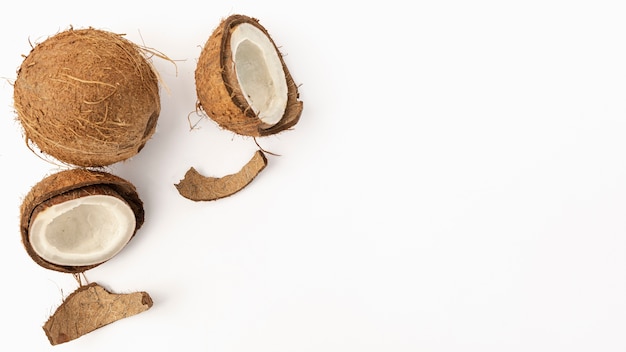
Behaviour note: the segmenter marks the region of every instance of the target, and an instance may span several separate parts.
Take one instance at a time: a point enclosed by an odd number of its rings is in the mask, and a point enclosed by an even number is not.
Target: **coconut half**
[[[264,136],[274,134],[294,126],[298,122],[304,105],[299,99],[298,88],[289,72],[277,47],[267,31],[256,19],[242,15],[232,15],[222,21],[209,38],[200,55],[195,73],[196,87],[199,108],[222,127],[242,135],[253,136]]]
[[[140,151],[155,131],[160,109],[158,77],[142,49],[119,34],[89,28],[76,30],[70,29],[50,37],[34,47],[21,64],[14,85],[14,107],[27,139],[43,152],[65,163],[86,167],[105,166],[130,158]]]
[[[116,176],[103,172],[84,169],[72,169],[48,176],[33,187],[22,203],[20,224],[23,243],[28,253],[36,263],[48,269],[64,272],[77,273],[90,269],[112,258],[123,249],[143,223],[144,219],[143,205],[131,183]]]

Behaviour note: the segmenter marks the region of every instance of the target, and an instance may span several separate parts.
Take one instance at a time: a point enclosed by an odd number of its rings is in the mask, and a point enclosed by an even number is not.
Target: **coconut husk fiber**
[[[303,108],[303,104],[299,99],[298,89],[276,45],[265,28],[261,26],[258,20],[244,15],[231,15],[222,21],[209,38],[203,48],[199,57],[195,74],[196,89],[198,100],[198,107],[202,110],[221,127],[241,135],[257,137],[271,135],[293,127],[299,121]],[[268,37],[279,57],[287,80],[288,94],[287,106],[283,116],[277,124],[269,126],[262,122],[247,102],[239,86],[231,54],[230,37],[233,30],[242,23],[248,23],[258,28]]]
[[[77,168],[62,171],[48,176],[32,187],[25,197],[20,208],[20,230],[23,244],[30,257],[38,264],[47,269],[69,273],[80,273],[102,264],[101,263],[85,266],[67,266],[50,263],[39,256],[33,249],[29,242],[29,232],[30,224],[38,212],[49,206],[67,200],[91,194],[103,194],[115,196],[125,201],[130,207],[135,215],[136,224],[134,236],[139,228],[144,224],[144,212],[143,203],[139,197],[135,187],[129,182],[117,176],[101,171]]]
[[[139,152],[154,133],[160,111],[158,77],[145,55],[145,51],[119,34],[90,28],[77,30],[71,29],[59,33],[36,45],[24,59],[18,71],[14,86],[14,107],[28,143],[32,143],[44,153],[68,164],[87,167],[104,166],[132,157]]]
[[[182,180],[175,186],[180,194],[186,198],[195,201],[211,201],[230,196],[238,192],[247,186],[267,165],[267,159],[262,151],[256,151],[252,158],[235,174],[227,175],[220,178],[208,177],[202,175],[193,167],[188,170]]]
[[[138,292],[126,294],[113,294],[94,282],[78,289],[68,296],[44,325],[43,329],[52,345],[68,342],[118,320],[138,314],[147,310],[153,306],[153,302],[149,294],[145,292]]]

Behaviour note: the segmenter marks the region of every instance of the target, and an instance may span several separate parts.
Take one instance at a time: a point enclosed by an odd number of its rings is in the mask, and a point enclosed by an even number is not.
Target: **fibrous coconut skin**
[[[222,21],[207,41],[200,55],[195,73],[196,89],[198,100],[198,107],[222,127],[241,135],[257,137],[271,135],[293,127],[299,121],[303,108],[303,104],[299,99],[298,89],[276,45],[265,28],[259,24],[259,20],[243,15],[231,15]],[[250,103],[249,93],[245,95],[239,80],[235,59],[240,52],[247,64],[240,67],[240,71],[246,68],[258,69],[258,77],[250,77],[251,73],[247,73],[248,79],[263,84],[267,79],[263,77],[274,70],[271,64],[273,56],[282,68],[285,82],[271,82],[267,84],[267,88],[270,92],[282,85],[286,86],[286,99],[284,110],[279,116],[278,121],[263,121],[263,111],[258,111]],[[256,43],[251,40],[240,39],[236,41],[237,48],[231,48],[231,37],[241,25],[252,26],[266,36],[273,52],[265,52],[265,47],[260,43]],[[258,56],[258,62],[250,61]],[[275,105],[271,102],[263,105]]]
[[[186,198],[195,201],[212,201],[230,196],[238,192],[247,186],[267,165],[267,159],[262,151],[256,151],[252,158],[245,164],[239,172],[219,178],[207,177],[202,175],[193,167],[188,170],[182,180],[175,186],[180,194]]]
[[[80,287],[66,298],[44,325],[43,328],[52,346],[68,342],[118,320],[138,314],[147,310],[153,306],[153,302],[149,294],[145,292],[137,292],[126,294],[119,294],[111,293],[96,283]]]
[[[160,109],[158,78],[144,52],[135,44],[117,34],[106,31],[89,28],[76,30],[71,29],[58,33],[35,46],[21,64],[14,85],[14,106],[27,140],[33,143],[43,152],[65,163],[84,167],[109,165],[136,155],[155,131]]]
[[[55,173],[45,178],[33,186],[22,202],[20,210],[20,230],[23,244],[27,252],[36,263],[47,269],[69,273],[80,273],[95,267],[106,261],[85,265],[66,265],[54,263],[44,259],[34,250],[30,242],[30,237],[29,233],[31,224],[37,213],[50,206],[69,199],[96,194],[117,197],[128,205],[134,214],[135,218],[135,228],[129,240],[133,237],[144,222],[144,214],[143,203],[139,197],[135,187],[129,182],[117,176],[101,171],[80,168],[76,168]]]

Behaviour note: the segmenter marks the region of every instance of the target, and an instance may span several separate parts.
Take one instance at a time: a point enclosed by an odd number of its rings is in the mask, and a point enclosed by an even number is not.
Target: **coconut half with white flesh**
[[[267,31],[256,19],[242,15],[231,15],[222,21],[205,44],[198,61],[195,75],[198,106],[212,119],[222,127],[242,135],[251,136],[264,136],[274,134],[294,126],[298,122],[304,105],[299,99],[298,88],[288,70],[281,54]]]
[[[138,195],[134,186],[129,182],[109,173],[84,169],[73,169],[60,172],[47,177],[35,185],[26,196],[21,207],[21,219],[20,223],[22,240],[26,250],[34,261],[45,268],[62,272],[75,273],[83,272],[109,260],[122,250],[142,225],[144,220],[143,204]]]

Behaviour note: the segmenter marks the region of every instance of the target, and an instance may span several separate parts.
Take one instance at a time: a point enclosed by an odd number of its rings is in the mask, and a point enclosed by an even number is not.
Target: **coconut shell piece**
[[[303,108],[303,104],[299,99],[298,87],[295,83],[276,45],[265,28],[261,26],[258,20],[244,15],[231,15],[222,21],[209,38],[201,52],[195,73],[196,89],[198,100],[198,107],[202,110],[221,127],[242,135],[257,137],[271,135],[293,127],[299,121]],[[278,54],[286,78],[288,99],[284,114],[278,123],[270,126],[261,121],[246,100],[239,85],[231,52],[230,38],[233,31],[237,26],[245,23],[255,26],[266,35]]]
[[[36,253],[29,242],[29,234],[30,224],[38,212],[44,208],[66,200],[88,194],[102,194],[115,196],[125,201],[133,211],[136,223],[133,237],[144,222],[144,212],[143,203],[139,197],[135,187],[129,182],[117,176],[105,172],[79,168],[62,171],[48,176],[33,186],[22,202],[20,209],[20,230],[23,244],[30,257],[38,264],[47,269],[69,273],[81,273],[103,263],[84,266],[67,266],[55,264],[45,260]]]
[[[106,166],[129,158],[138,153],[155,131],[160,109],[158,77],[151,64],[146,57],[146,51],[119,34],[90,28],[76,30],[72,29],[61,32],[36,45],[24,59],[18,71],[14,86],[14,107],[25,134],[26,142],[31,142],[44,153],[68,164],[86,167]]]
[[[184,197],[194,201],[211,201],[230,196],[246,187],[267,165],[267,159],[262,151],[256,151],[252,158],[242,167],[239,172],[219,178],[207,177],[200,174],[195,168],[191,167],[186,173],[183,179],[175,186],[180,194]]]
[[[145,292],[138,292],[127,294],[119,294],[111,293],[96,283],[80,287],[66,298],[44,325],[43,329],[52,345],[58,345],[73,340],[104,326],[124,318],[132,316],[145,311],[153,306],[153,302],[149,294]]]

